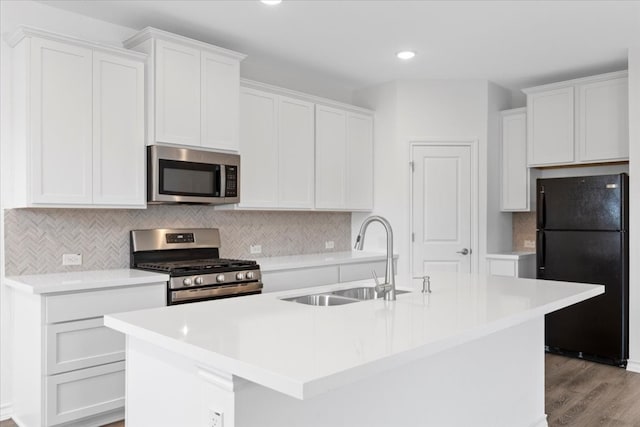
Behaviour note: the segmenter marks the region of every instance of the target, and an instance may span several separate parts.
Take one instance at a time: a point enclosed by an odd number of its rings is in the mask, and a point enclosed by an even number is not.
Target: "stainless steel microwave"
[[[149,145],[147,149],[147,201],[151,204],[174,204],[178,203],[193,204],[230,204],[239,202],[240,155],[235,154],[159,145]]]

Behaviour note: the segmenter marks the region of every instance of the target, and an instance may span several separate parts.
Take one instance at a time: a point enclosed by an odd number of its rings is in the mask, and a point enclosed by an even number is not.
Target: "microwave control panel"
[[[238,193],[238,167],[234,166],[226,165],[225,170],[225,197],[237,197]]]

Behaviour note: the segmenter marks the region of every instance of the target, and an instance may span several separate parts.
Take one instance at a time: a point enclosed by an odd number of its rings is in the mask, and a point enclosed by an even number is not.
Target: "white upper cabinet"
[[[146,198],[146,182],[144,174],[145,156],[144,142],[144,62],[101,52],[94,52],[93,61],[93,203],[99,205],[115,205],[120,204],[145,206]]]
[[[240,102],[240,152],[242,157],[240,187],[241,200],[240,207],[251,208],[274,208],[278,206],[278,144],[277,95],[245,88],[242,88]]]
[[[535,203],[532,199],[535,195],[536,173],[527,167],[527,125],[526,108],[519,108],[501,112],[502,120],[502,132],[501,185],[501,211],[526,211],[535,210]]]
[[[153,28],[148,27],[124,42],[125,47],[149,54],[148,85],[148,144],[161,143],[203,147],[220,150],[238,151],[239,102],[239,64],[245,55],[195,40]]]
[[[278,100],[278,128],[279,132],[278,157],[278,206],[284,208],[299,208],[308,209],[314,207],[314,107],[313,103],[287,97],[280,96]]]
[[[620,161],[628,161],[628,102],[627,71],[621,71],[537,87],[523,90],[527,95],[528,137],[528,165],[532,167]]]
[[[351,113],[347,113],[347,208],[351,210],[372,210],[373,206],[373,117],[361,114]]]
[[[366,211],[373,209],[373,120],[372,116],[332,107],[316,105],[316,207],[321,209],[357,211]]]
[[[28,162],[31,166],[31,187],[30,202],[37,204],[58,203],[67,204],[91,204],[92,197],[92,49],[71,45],[48,39],[31,38],[31,50],[24,43],[25,54],[31,58],[30,81],[27,86],[30,90],[30,98],[26,103],[30,107],[27,116],[26,130],[31,139],[32,155]],[[29,96],[29,90],[24,95]]]
[[[347,114],[344,110],[318,105],[316,109],[316,207],[323,209],[346,209],[347,181]]]
[[[568,87],[529,95],[527,98],[528,112],[529,166],[573,163],[574,159],[574,87]]]
[[[238,92],[240,85],[240,64],[238,59],[203,51],[201,55],[201,74],[202,88],[201,111],[201,143],[202,147],[231,150],[238,150],[238,121],[239,99]]]
[[[240,100],[240,153],[242,157],[241,180],[241,202],[234,209],[261,209],[365,211],[373,209],[373,116],[371,111],[294,91],[243,79]]]
[[[625,160],[629,158],[628,87],[628,80],[627,76],[576,85],[578,107],[577,124],[576,128],[580,162],[591,162]]]
[[[14,181],[12,207],[146,207],[144,164],[144,55],[122,49],[108,47],[22,26],[8,41],[13,48],[13,95],[15,125],[11,158],[3,159],[3,166],[8,168]]]
[[[155,73],[155,110],[156,114],[155,127],[156,137],[154,142],[160,142],[187,145],[200,145],[200,81],[201,77],[200,56],[200,50],[163,40],[156,40]]]
[[[242,156],[241,181],[241,199],[240,208],[309,209],[313,208],[314,196],[314,104],[309,102],[250,88],[242,88],[240,106],[240,151]]]

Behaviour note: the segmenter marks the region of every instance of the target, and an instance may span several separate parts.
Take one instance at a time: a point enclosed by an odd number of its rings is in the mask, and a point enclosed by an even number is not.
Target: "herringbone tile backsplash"
[[[5,258],[6,276],[71,271],[125,268],[129,266],[129,231],[133,229],[162,228],[216,227],[220,229],[222,245],[221,257],[257,258],[249,252],[249,245],[262,244],[262,256],[276,256],[326,252],[324,242],[332,239],[335,243],[334,251],[350,250],[351,215],[347,213],[317,212],[294,212],[218,211],[209,206],[150,206],[145,210],[54,209],[15,209],[5,211]],[[66,253],[81,253],[84,260],[82,266],[62,266],[62,255]]]

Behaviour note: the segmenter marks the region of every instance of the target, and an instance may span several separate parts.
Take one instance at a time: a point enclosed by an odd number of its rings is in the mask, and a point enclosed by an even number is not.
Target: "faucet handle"
[[[371,271],[372,277],[376,285],[376,287],[379,287],[380,285],[377,275],[374,268]]]
[[[422,276],[414,276],[413,279],[421,279],[423,280],[422,293],[432,293],[431,288],[430,280],[430,276],[428,275],[424,275]]]

